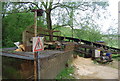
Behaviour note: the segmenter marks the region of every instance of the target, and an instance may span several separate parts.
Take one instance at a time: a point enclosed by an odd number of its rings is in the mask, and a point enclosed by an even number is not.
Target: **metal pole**
[[[38,53],[34,52],[34,80],[37,81],[37,54]],[[35,11],[34,16],[34,32],[36,38],[37,35],[37,11]]]
[[[39,56],[38,59],[38,81],[40,81],[40,61]],[[38,56],[40,55],[40,51],[38,51]]]

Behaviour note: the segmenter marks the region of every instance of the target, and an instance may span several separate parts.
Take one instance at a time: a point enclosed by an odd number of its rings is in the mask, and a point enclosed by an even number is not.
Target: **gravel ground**
[[[108,64],[101,65],[99,64],[94,64],[94,63],[90,58],[86,58],[80,57],[78,56],[75,60],[74,58],[73,64],[75,68],[74,77],[77,79],[118,79],[118,61],[115,61],[115,59],[112,63]]]

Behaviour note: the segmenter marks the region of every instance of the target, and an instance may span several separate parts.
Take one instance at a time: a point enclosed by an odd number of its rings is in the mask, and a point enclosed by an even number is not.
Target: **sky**
[[[102,24],[101,29],[102,34],[103,33],[107,33],[107,30],[111,27],[117,30],[118,28],[118,23],[117,25],[118,21],[118,3],[120,0],[83,0],[86,1],[108,1],[109,2],[109,6],[107,8],[107,12],[111,12],[109,14],[111,15],[110,17],[109,15],[107,19],[103,19],[101,22],[101,20],[97,22],[100,24]],[[71,1],[69,0],[60,0],[63,1]],[[79,0],[71,0],[74,1],[81,1]],[[108,15],[108,14],[102,14],[107,16]],[[36,1],[37,1],[38,0],[36,0]],[[54,1],[55,0],[53,0],[53,1]],[[59,0],[57,0],[57,1],[58,1]],[[97,20],[96,19],[96,21],[97,21]]]
[[[72,1],[87,1],[85,2],[94,1],[92,2],[97,1],[95,2],[100,1],[104,1],[102,2],[108,1],[109,2],[109,6],[107,7],[107,11],[105,11],[109,13],[104,14],[102,14],[107,16],[107,18],[106,19],[98,20],[98,22],[97,23],[102,25],[101,28],[100,32],[101,31],[103,33],[107,33],[108,30],[111,26],[112,28],[117,30],[118,28],[118,23],[117,25],[118,21],[118,3],[120,0],[60,0],[61,2],[62,2],[66,1],[65,2],[69,1],[67,2]],[[58,2],[59,0],[52,0]],[[41,0],[35,0],[36,1],[43,1]],[[44,0],[47,1],[51,1],[49,0]],[[108,16],[108,14],[110,15],[112,16]],[[34,1],[34,0],[29,0],[32,1]],[[30,1],[28,0],[26,0],[28,1]],[[21,0],[21,1],[22,1],[23,0]],[[96,21],[97,21],[97,20],[96,19]]]
[[[108,6],[105,14],[102,14],[101,19],[97,19],[96,17],[95,20],[100,25],[100,31],[101,31],[101,33],[105,34],[108,33],[108,30],[109,28],[115,29],[116,31],[118,31],[118,3],[120,0],[99,0],[99,1],[104,1],[105,2],[105,1],[108,1],[109,4],[109,6]],[[88,1],[93,1],[94,2],[93,0],[86,0],[88,2]],[[104,16],[106,16],[106,19],[104,19]],[[73,0],[73,1],[76,1],[76,0]],[[56,23],[55,21],[53,23]],[[79,18],[79,16],[77,18]],[[100,12],[102,13],[101,11]],[[81,15],[80,18],[81,18]],[[84,15],[84,13],[83,14]],[[66,1],[66,0],[65,0]],[[78,0],[77,0],[78,1]],[[82,14],[82,13],[81,14]]]
[[[101,27],[101,31],[104,33],[106,33],[110,26],[116,29],[118,28],[118,23],[117,25],[118,21],[118,3],[120,0],[108,0],[109,4],[108,9],[107,7],[108,11],[108,13],[109,11],[111,16],[107,19],[106,20],[102,20],[104,21],[100,23],[104,23],[103,27]],[[114,20],[114,21],[113,22],[113,20]]]

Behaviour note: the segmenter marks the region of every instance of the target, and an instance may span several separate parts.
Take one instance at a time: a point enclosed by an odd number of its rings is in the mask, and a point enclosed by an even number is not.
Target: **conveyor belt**
[[[120,52],[120,49],[118,48],[111,47],[106,45],[98,44],[94,42],[89,41],[76,38],[69,37],[59,36],[52,35],[53,37],[62,38],[60,39],[65,39],[72,40],[76,42],[82,42],[86,44],[87,45],[93,44],[91,45],[95,46],[102,47],[100,46],[107,48],[108,49],[112,49],[116,51]],[[49,36],[51,35],[42,34],[38,34],[41,36]]]

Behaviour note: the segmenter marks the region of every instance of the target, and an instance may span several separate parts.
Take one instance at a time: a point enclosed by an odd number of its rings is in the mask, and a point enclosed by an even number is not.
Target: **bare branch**
[[[39,9],[40,7],[39,8],[38,4],[31,2],[17,2],[20,3],[26,4],[30,3],[34,5]]]
[[[61,7],[59,6],[54,6],[52,9],[52,10],[58,7]]]
[[[57,25],[59,26],[52,29],[55,30],[57,28],[68,26],[68,24],[63,24],[65,25]]]
[[[38,4],[32,2],[18,2],[15,4],[15,11],[12,11],[12,12],[2,12],[2,14],[12,14],[12,13],[27,13],[32,10],[33,5],[34,5],[39,8],[38,6]],[[30,3],[30,6],[29,7],[24,6],[23,4],[29,4]],[[24,7],[24,11],[19,10],[20,8]],[[18,7],[16,7],[16,5],[18,5]],[[18,5],[19,3],[20,5]],[[31,6],[32,6],[32,7]]]
[[[53,8],[52,7],[52,3],[54,2],[50,2],[49,9]]]
[[[47,4],[46,6],[44,2],[41,2],[45,9],[47,9]]]
[[[53,7],[52,10],[58,7],[68,8],[72,9],[72,8],[76,9],[80,9],[80,10],[84,11],[88,10],[88,7],[90,7],[90,5],[84,4],[80,4],[76,6],[72,6],[64,4],[58,3],[52,5],[57,5]],[[87,8],[85,8],[86,6]],[[84,7],[81,7],[82,6]],[[80,7],[82,8],[79,8]]]

